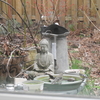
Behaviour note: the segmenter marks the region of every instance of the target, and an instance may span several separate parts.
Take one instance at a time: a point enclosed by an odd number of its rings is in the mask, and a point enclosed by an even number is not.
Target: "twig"
[[[68,54],[71,61],[71,64],[73,64],[73,61],[70,53],[68,49]]]
[[[8,69],[9,65],[9,64],[13,54],[17,49],[14,49],[11,53],[7,63],[6,70],[7,68],[8,75],[10,78],[14,78],[10,75],[9,71],[9,67]]]
[[[100,31],[99,27],[98,29],[97,27],[91,20],[87,15],[85,12],[86,11],[82,11],[87,18],[97,30]]]
[[[25,14],[28,22],[30,28],[30,24],[28,16],[26,10],[26,8],[22,0],[20,0],[24,9]]]
[[[33,36],[31,31],[29,27],[22,17],[21,16],[12,5],[8,3],[3,0],[0,0],[2,2],[9,6],[14,10],[24,23],[28,29],[31,37],[33,40],[36,47],[37,47],[37,43],[35,42],[35,38]],[[38,53],[38,50],[37,51]]]
[[[42,20],[41,15],[42,17],[42,14],[39,9],[38,7],[37,0],[36,1],[36,5],[38,12],[40,16],[40,20],[38,24],[36,33],[35,33],[34,37],[36,37],[37,32],[38,34],[38,28],[39,30],[40,23]]]
[[[33,67],[34,64],[31,65],[27,68],[19,73],[19,74],[15,76],[15,78],[22,74],[22,73],[26,71],[30,68]]]
[[[57,6],[59,2],[59,0],[57,0],[56,3],[54,10],[54,13],[52,23],[55,19],[55,18]]]
[[[93,0],[92,1],[92,3],[100,19],[100,15],[99,12],[98,12]]]
[[[8,32],[7,28],[2,24],[0,24],[1,27],[3,27],[3,29],[7,32],[9,33],[7,35],[8,39],[12,40],[11,35],[10,37],[10,32]]]
[[[32,38],[28,35],[24,34],[23,30],[22,32],[20,28],[16,26],[16,28],[14,28],[12,24],[10,23],[9,23],[12,28],[14,29],[16,29],[20,32],[25,36],[26,36],[31,39]],[[8,15],[1,9],[0,9],[7,17],[8,18],[10,19]],[[7,21],[6,17],[5,19],[4,17],[5,16],[0,15],[1,17]],[[7,33],[8,31],[6,28]],[[12,20],[11,19],[11,21],[12,21]],[[8,33],[8,34],[9,34],[10,33]],[[12,40],[12,39],[11,38],[11,40]]]
[[[6,70],[7,68],[8,76],[11,78],[15,78],[22,74],[22,73],[26,71],[30,68],[33,67],[34,64],[30,65],[29,67],[22,71],[17,75],[14,77],[11,76],[9,72],[9,67],[8,69],[9,65],[9,64],[11,60],[13,53],[18,49],[14,49],[11,53],[7,63]]]

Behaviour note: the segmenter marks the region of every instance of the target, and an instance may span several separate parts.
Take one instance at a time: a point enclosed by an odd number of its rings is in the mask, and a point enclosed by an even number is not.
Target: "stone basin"
[[[33,79],[35,80],[39,80],[44,82],[44,85],[43,90],[46,91],[61,91],[59,92],[64,91],[69,91],[78,89],[83,81],[82,77],[81,77],[78,75],[70,75],[64,74],[62,77],[62,81],[59,85],[59,83],[53,84],[50,82],[49,81],[50,78],[49,75],[44,75],[38,76],[35,78]],[[68,81],[68,79],[76,79],[73,81]],[[54,74],[55,77],[59,75],[60,74]]]

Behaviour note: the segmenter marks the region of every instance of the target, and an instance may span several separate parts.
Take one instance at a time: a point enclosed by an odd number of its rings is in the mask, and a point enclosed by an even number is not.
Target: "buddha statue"
[[[49,47],[49,44],[47,40],[46,39],[42,39],[39,43],[40,48],[40,52],[37,54],[34,64],[33,70],[31,71],[26,71],[26,75],[27,73],[30,78],[31,76],[31,79],[37,76],[41,75],[50,74],[54,74],[54,63],[53,54],[48,51]]]

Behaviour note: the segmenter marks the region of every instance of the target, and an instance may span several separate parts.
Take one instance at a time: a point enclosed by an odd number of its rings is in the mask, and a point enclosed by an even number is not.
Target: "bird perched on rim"
[[[62,79],[63,77],[63,73],[61,73],[50,83],[55,84],[61,84]]]

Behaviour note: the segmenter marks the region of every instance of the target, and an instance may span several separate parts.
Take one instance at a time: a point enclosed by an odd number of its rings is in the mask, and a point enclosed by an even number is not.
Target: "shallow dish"
[[[50,75],[44,75],[38,76],[33,80],[39,80],[44,82],[44,86],[43,90],[48,91],[68,91],[78,89],[80,85],[83,81],[83,79],[78,75],[70,75],[64,74],[62,78],[62,82],[58,83],[52,84],[52,82],[49,82],[50,77],[48,76]],[[74,79],[74,81],[67,81],[70,79]],[[58,76],[58,74],[54,74],[54,77]]]

